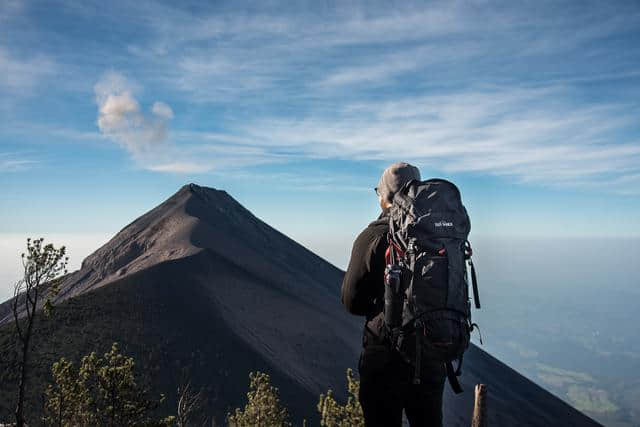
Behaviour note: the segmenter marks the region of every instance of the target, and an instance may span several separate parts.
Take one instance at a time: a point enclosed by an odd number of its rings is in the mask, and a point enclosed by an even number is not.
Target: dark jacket
[[[342,302],[350,313],[367,317],[363,339],[363,344],[365,347],[373,340],[381,344],[383,330],[382,325],[382,312],[384,304],[384,271],[386,266],[385,253],[388,246],[387,238],[389,215],[388,210],[384,210],[377,220],[369,224],[356,239],[353,245],[350,261],[342,283],[341,296]]]
[[[390,343],[385,337],[383,309],[384,305],[384,287],[385,253],[388,246],[387,238],[388,228],[388,211],[383,211],[379,218],[362,231],[354,242],[350,261],[342,283],[341,300],[351,314],[366,316],[366,321],[363,333],[363,347],[358,364],[358,370],[360,378],[359,398],[363,411],[366,426],[401,426],[403,408],[412,426],[442,426],[442,401],[444,382],[446,374],[443,363],[423,359],[421,367],[421,383],[417,385],[413,384],[414,369],[400,357],[399,352],[392,351]]]

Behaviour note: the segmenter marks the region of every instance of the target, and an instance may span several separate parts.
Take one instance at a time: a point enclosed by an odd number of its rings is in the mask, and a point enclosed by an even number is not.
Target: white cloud
[[[417,96],[389,101],[345,104],[335,115],[294,120],[278,118],[250,123],[244,130],[260,145],[274,149],[288,147],[305,157],[374,160],[410,159],[436,171],[455,172],[473,172],[510,176],[518,180],[560,186],[599,186],[602,179],[614,182],[620,191],[626,181],[624,177],[640,173],[640,143],[636,141],[619,141],[616,132],[635,121],[634,110],[624,105],[592,107],[557,102],[549,104],[546,99],[567,99],[560,88],[540,89],[488,89],[434,96]]]
[[[175,152],[175,148],[168,140],[167,122],[173,117],[173,112],[167,104],[157,101],[153,106],[151,115],[144,114],[139,103],[133,94],[137,88],[122,75],[114,72],[108,72],[96,84],[94,88],[98,112],[97,124],[103,134],[127,150],[139,165],[152,170],[156,168],[163,169],[162,165],[171,157],[171,153]]]
[[[31,168],[35,165],[39,163],[39,160],[19,158],[14,154],[10,153],[0,153],[0,172],[14,172],[27,170]]]
[[[34,87],[47,75],[52,73],[57,69],[55,64],[49,57],[42,55],[37,55],[26,58],[19,58],[10,54],[8,50],[0,46],[0,92],[7,91],[11,96],[30,95]]]
[[[139,165],[158,172],[199,173],[221,168],[299,158],[327,158],[374,160],[413,159],[437,171],[503,175],[520,181],[565,186],[596,186],[605,179],[622,191],[640,167],[638,144],[626,130],[637,115],[637,104],[612,98],[596,101],[585,92],[573,91],[572,81],[637,75],[615,54],[605,58],[607,42],[594,49],[594,43],[628,31],[639,20],[637,15],[539,8],[491,8],[459,2],[361,7],[340,7],[321,11],[328,20],[294,10],[275,16],[259,10],[249,16],[237,11],[232,14],[193,14],[185,10],[141,1],[138,6],[145,14],[150,37],[128,48],[128,54],[144,66],[145,78],[179,91],[187,103],[204,102],[215,107],[216,132],[179,130],[169,134],[167,127],[175,112],[169,105],[157,101],[146,115],[136,97],[136,89],[116,82],[101,102],[99,124],[102,132],[128,150]]]
[[[453,50],[444,45],[434,44],[417,48],[404,49],[399,52],[394,52],[356,59],[360,63],[353,65],[339,66],[326,77],[315,84],[318,88],[343,85],[351,88],[359,84],[381,83],[387,85],[397,76],[423,69],[435,63],[461,62],[479,54],[477,47],[463,46]]]
[[[129,82],[120,74],[109,72],[94,86],[95,95],[98,106],[98,118],[97,123],[101,132],[114,140],[135,156],[141,155],[150,149],[155,144],[163,143],[163,138],[153,138],[158,136],[163,137],[163,132],[153,131],[158,126],[162,127],[164,123],[153,123],[144,116],[137,101],[132,94],[133,88]]]
[[[330,113],[310,115],[301,119],[276,117],[255,119],[217,133],[188,131],[177,131],[172,142],[167,141],[165,123],[174,115],[168,104],[155,103],[152,109],[157,122],[144,116],[131,90],[119,84],[108,84],[122,89],[95,93],[101,101],[99,124],[102,131],[122,144],[143,167],[152,171],[170,173],[204,173],[219,168],[225,169],[300,158],[392,161],[400,158],[409,159],[435,172],[468,172],[508,176],[519,181],[564,187],[600,187],[603,179],[613,184],[609,190],[625,194],[638,181],[629,177],[640,174],[640,143],[616,139],[617,132],[635,121],[633,109],[625,105],[577,106],[565,100],[572,98],[563,87],[531,88],[480,88],[436,95],[417,95],[378,101],[344,103],[339,110]],[[158,123],[163,124],[162,133],[154,130]]]
[[[192,132],[177,132],[177,139],[182,141],[181,145],[169,138],[168,123],[174,116],[174,112],[168,104],[158,101],[152,105],[151,114],[145,114],[134,94],[140,89],[119,73],[109,71],[94,85],[95,97],[98,108],[97,125],[103,135],[118,144],[128,152],[139,167],[156,172],[183,174],[208,172],[220,167],[240,167],[246,165],[262,163],[266,161],[277,161],[276,157],[262,149],[238,145],[236,139],[231,135],[223,135],[216,139],[215,134]]]
[[[149,166],[150,170],[158,172],[181,173],[197,173],[206,172],[210,170],[212,166],[207,166],[202,164],[182,162],[175,162],[171,163],[161,164],[156,164]]]
[[[161,102],[156,102],[153,104],[152,111],[153,113],[160,118],[165,120],[169,120],[173,119],[174,115],[173,111],[170,106],[165,103]]]
[[[480,4],[470,5],[466,2],[453,1],[435,3],[405,2],[391,6],[385,3],[358,5],[343,3],[335,7],[297,11],[293,5],[286,13],[274,14],[258,8],[248,15],[238,11],[226,14],[190,13],[184,9],[158,5],[142,7],[149,30],[153,35],[146,44],[129,46],[130,52],[164,70],[160,77],[184,90],[194,101],[218,103],[240,98],[247,102],[246,92],[265,94],[274,89],[281,98],[317,97],[334,93],[335,86],[380,84],[393,85],[397,74],[425,71],[423,82],[434,78],[449,84],[448,79],[469,80],[477,69],[485,81],[495,81],[504,76],[513,77],[507,70],[519,64],[535,64],[535,68],[554,73],[565,71],[553,65],[564,62],[555,56],[571,53],[576,64],[568,78],[593,77],[594,53],[588,48],[592,42],[634,28],[639,22],[637,14],[616,14],[608,10],[532,7],[488,7]],[[607,58],[612,70],[621,58]],[[453,69],[452,77],[443,67]],[[429,66],[442,67],[434,72]]]

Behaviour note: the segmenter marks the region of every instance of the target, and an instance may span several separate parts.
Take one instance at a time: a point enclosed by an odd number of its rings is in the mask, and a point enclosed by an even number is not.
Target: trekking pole
[[[487,427],[487,420],[486,399],[487,389],[486,385],[482,384],[477,384],[475,388],[475,400],[472,421],[472,427]]]

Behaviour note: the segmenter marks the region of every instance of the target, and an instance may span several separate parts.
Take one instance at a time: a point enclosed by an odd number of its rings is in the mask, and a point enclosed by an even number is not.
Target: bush
[[[79,369],[75,370],[72,363],[63,358],[52,365],[53,383],[48,386],[45,392],[45,415],[42,420],[46,425],[69,426],[96,426],[169,425],[173,422],[174,416],[158,420],[152,418],[149,413],[165,400],[162,394],[158,400],[148,399],[148,390],[137,383],[134,371],[134,359],[121,354],[118,349],[117,343],[113,343],[111,350],[104,354],[103,358],[98,357],[95,352],[83,357]]]
[[[330,389],[326,394],[321,394],[317,408],[321,416],[321,426],[326,427],[364,427],[364,418],[361,406],[358,398],[360,382],[354,378],[352,369],[348,369],[347,372],[348,399],[346,405],[340,405],[333,397],[333,393]]]
[[[227,419],[228,425],[232,427],[251,427],[256,426],[263,427],[290,426],[289,417],[287,409],[281,406],[278,395],[278,389],[271,385],[269,375],[259,372],[251,372],[249,376],[250,378],[250,390],[247,394],[247,402],[244,409],[236,409],[234,414],[228,414]]]

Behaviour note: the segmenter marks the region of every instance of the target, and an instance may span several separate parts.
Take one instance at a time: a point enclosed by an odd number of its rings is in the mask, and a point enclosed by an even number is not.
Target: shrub
[[[247,394],[247,403],[243,409],[236,409],[234,414],[228,414],[227,419],[228,425],[232,427],[251,427],[256,426],[263,427],[290,426],[289,417],[287,409],[281,406],[278,395],[278,389],[271,385],[269,375],[259,372],[251,372],[249,376],[250,378],[250,390]]]
[[[134,359],[120,353],[117,344],[113,343],[111,350],[104,354],[103,358],[98,357],[95,352],[83,357],[79,369],[75,370],[72,363],[63,358],[52,365],[53,383],[48,386],[45,392],[45,415],[42,422],[49,425],[66,426],[97,426],[170,425],[174,420],[174,416],[156,420],[150,416],[151,411],[165,399],[162,394],[158,400],[148,398],[148,390],[138,384],[134,371]]]
[[[358,397],[360,384],[358,380],[354,379],[353,372],[351,369],[347,369],[346,377],[349,396],[345,405],[341,405],[334,399],[332,390],[328,390],[326,394],[321,394],[317,408],[321,416],[321,426],[326,427],[364,427],[364,418],[361,406]]]

